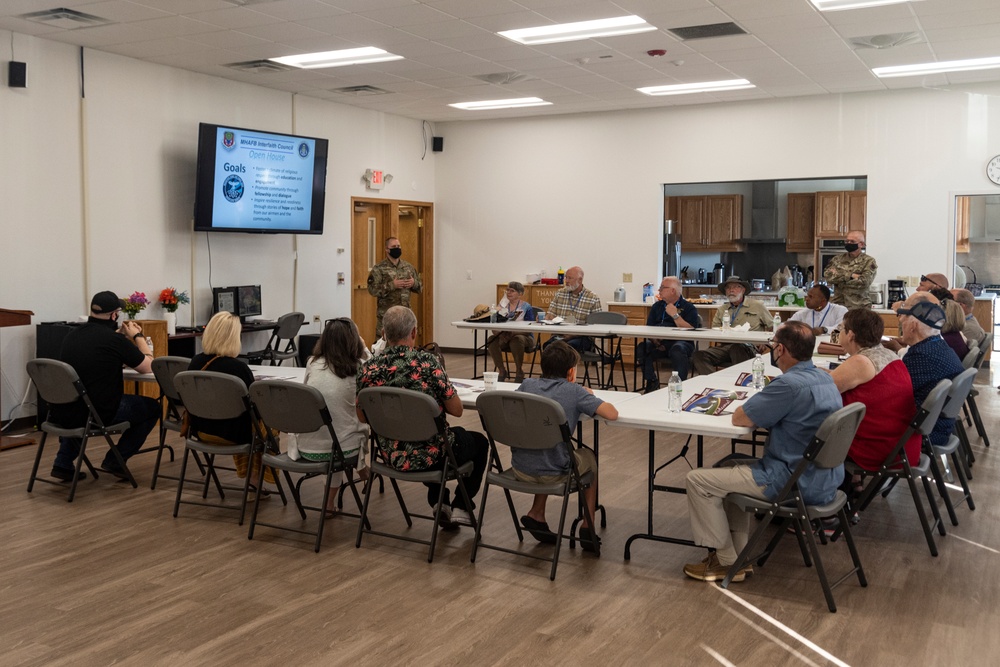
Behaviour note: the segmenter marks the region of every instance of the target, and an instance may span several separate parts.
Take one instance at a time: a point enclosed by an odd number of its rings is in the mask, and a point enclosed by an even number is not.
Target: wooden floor
[[[171,517],[174,483],[167,480],[151,492],[152,454],[133,458],[139,490],[104,477],[81,483],[75,502],[67,505],[65,489],[42,484],[25,493],[34,446],[0,452],[5,473],[0,484],[0,665],[108,665],[384,664],[945,665],[996,665],[1000,651],[1000,493],[999,370],[980,374],[981,409],[995,445],[988,451],[977,439],[973,486],[977,510],[959,509],[960,524],[939,540],[940,557],[929,556],[907,491],[901,488],[866,512],[855,531],[870,584],[863,590],[854,578],[834,591],[840,611],[828,613],[813,569],[804,567],[793,540],[785,540],[767,565],[729,591],[684,577],[681,566],[704,557],[701,549],[637,541],[629,564],[623,561],[624,540],[645,527],[646,432],[605,427],[601,432],[601,499],[609,510],[601,559],[565,548],[556,581],[548,581],[546,564],[481,549],[476,564],[469,563],[472,529],[441,534],[435,563],[427,564],[425,547],[367,535],[361,549],[354,548],[355,519],[331,521],[320,554],[313,553],[311,538],[260,528],[252,542],[230,513],[183,506],[178,520]],[[674,495],[656,499],[657,529],[689,536],[685,499]],[[485,532],[491,542],[517,543],[506,509],[496,494],[490,499]],[[393,497],[374,497],[372,523],[394,529],[404,525]],[[830,571],[842,571],[849,562],[843,542],[820,548]],[[297,514],[274,498],[265,507],[269,518],[299,524]],[[449,354],[448,369],[456,377],[470,375],[470,357]],[[657,447],[665,460],[681,443],[680,438],[660,436]],[[710,462],[728,452],[728,443],[710,442],[706,458]],[[422,487],[404,490],[411,507],[423,509]],[[686,467],[681,464],[666,472],[663,481],[679,483]],[[454,424],[478,428],[478,414],[469,412]],[[42,470],[49,470],[54,452],[47,449]],[[428,523],[416,522],[413,533],[426,534]],[[525,551],[542,550],[526,535]]]

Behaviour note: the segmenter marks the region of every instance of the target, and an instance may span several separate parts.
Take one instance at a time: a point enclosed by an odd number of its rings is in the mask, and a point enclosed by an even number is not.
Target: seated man
[[[382,353],[364,363],[357,373],[357,389],[380,386],[396,387],[425,393],[433,397],[447,414],[458,417],[463,413],[462,403],[439,360],[433,354],[414,348],[417,335],[417,319],[413,312],[406,306],[393,306],[387,310],[383,318],[383,330],[387,344]],[[430,440],[422,442],[405,442],[377,439],[378,448],[389,466],[405,471],[440,470],[446,462],[440,434]],[[484,434],[457,427],[448,427],[447,437],[459,465],[473,460],[473,472],[465,478],[465,485],[471,500],[478,494],[486,468],[489,444]],[[456,493],[453,501],[449,501],[449,489],[445,488],[441,522],[442,528],[455,528],[459,525],[473,525],[471,512],[476,505],[467,506],[460,493]],[[425,484],[428,488],[427,499],[430,506],[435,508],[440,492],[440,484]],[[357,408],[358,418],[365,423],[364,413]]]
[[[558,341],[544,348],[541,359],[542,377],[527,379],[517,390],[553,399],[562,406],[571,432],[575,431],[581,413],[615,421],[619,414],[614,406],[594,396],[592,390],[576,384],[576,369],[580,359],[579,354],[564,342]],[[514,448],[512,452],[511,465],[517,478],[523,481],[539,483],[562,482],[571,471],[571,464],[563,446],[548,450],[530,450]],[[589,519],[595,517],[597,489],[597,462],[593,450],[583,447],[573,449],[577,469],[580,474],[593,471],[595,480],[583,493],[589,512],[589,518],[585,518],[579,534],[584,550],[593,551],[594,545],[599,539]],[[521,520],[522,525],[540,542],[555,543],[556,537],[549,529],[545,517],[546,495],[535,495],[531,509]]]
[[[657,390],[660,384],[657,378],[655,366],[657,360],[666,356],[670,358],[672,365],[682,380],[686,380],[690,369],[690,358],[694,351],[694,343],[690,341],[672,340],[646,340],[636,346],[636,361],[643,364],[643,375],[646,393]],[[673,275],[662,279],[659,289],[660,300],[653,304],[647,318],[646,325],[690,329],[698,327],[698,314],[695,306],[683,298],[679,279]]]
[[[936,289],[944,290],[948,291],[949,285],[948,277],[941,273],[930,273],[920,276],[920,281],[915,290],[916,293],[925,292],[932,292]],[[890,305],[892,310],[897,311],[903,305],[903,301],[896,301]],[[940,296],[936,297],[940,300]]]
[[[732,327],[748,323],[751,331],[766,331],[772,326],[772,316],[765,306],[759,301],[747,297],[751,290],[750,284],[736,276],[732,276],[718,286],[719,291],[726,295],[728,302],[718,308],[713,318],[712,328],[722,327],[724,315],[729,315]],[[705,375],[715,372],[717,366],[731,366],[756,356],[756,349],[753,345],[745,343],[734,343],[712,347],[695,352],[693,356],[694,367],[699,374]]]
[[[112,291],[97,293],[92,299],[87,323],[72,330],[63,341],[60,358],[75,369],[104,425],[127,421],[131,425],[120,437],[117,444],[118,452],[126,461],[140,449],[157,422],[160,410],[159,403],[150,397],[123,394],[122,366],[128,366],[141,373],[151,373],[152,354],[138,324],[130,320],[117,327],[123,302]],[[51,476],[64,481],[72,481],[81,440],[73,438],[60,438],[60,445]],[[52,406],[52,421],[66,427],[80,427],[86,422],[88,411],[82,400],[72,404]],[[124,474],[110,448],[99,468],[124,479]],[[80,479],[87,475],[81,471]]]
[[[770,429],[762,458],[748,465],[721,468],[697,469],[688,472],[686,481],[687,497],[695,543],[716,550],[701,562],[685,565],[684,572],[687,576],[704,581],[721,581],[748,541],[750,514],[723,504],[726,494],[733,492],[772,500],[784,486],[801,460],[804,451],[825,418],[842,406],[841,396],[830,374],[814,366],[811,360],[815,338],[808,326],[800,322],[788,322],[775,333],[771,349],[771,362],[783,373],[736,410],[732,418],[733,425]],[[844,477],[843,465],[833,469],[809,469],[801,476],[798,483],[807,504],[825,503],[832,500]],[[749,565],[732,578],[738,583],[753,571]]]
[[[534,334],[515,331],[502,331],[493,333],[486,341],[487,349],[499,373],[499,381],[506,381],[507,375],[502,353],[510,351],[514,358],[515,370],[515,381],[519,383],[524,379],[523,362],[525,353],[534,350]],[[507,286],[505,295],[507,300],[504,313],[507,322],[514,322],[518,321],[533,322],[536,318],[534,308],[522,299],[525,289],[522,283],[515,281],[510,281]]]
[[[575,266],[566,271],[564,280],[565,284],[564,289],[559,290],[553,298],[547,310],[548,320],[557,317],[574,318],[578,324],[586,324],[588,316],[592,313],[601,310],[600,300],[597,295],[583,286],[584,271],[579,267]],[[551,340],[563,340],[579,352],[585,352],[593,348],[593,340],[588,336],[565,335],[557,335]]]
[[[961,307],[965,315],[965,325],[962,332],[970,344],[981,342],[986,333],[973,314],[973,310],[975,303],[975,297],[972,292],[966,289],[953,289],[951,291],[953,298]]]
[[[798,311],[791,316],[788,321],[800,321],[809,325],[814,335],[818,336],[828,333],[839,326],[844,316],[848,311],[847,307],[829,302],[831,293],[827,285],[816,285],[807,292],[805,299],[806,309]]]
[[[964,370],[962,362],[941,336],[940,331],[945,321],[945,313],[935,297],[927,293],[919,292],[909,296],[898,311],[902,343],[909,345],[902,359],[910,374],[916,406],[920,406],[937,383],[943,379],[952,379]],[[954,426],[954,420],[942,416],[938,419],[930,436],[932,444],[940,446],[946,444]]]

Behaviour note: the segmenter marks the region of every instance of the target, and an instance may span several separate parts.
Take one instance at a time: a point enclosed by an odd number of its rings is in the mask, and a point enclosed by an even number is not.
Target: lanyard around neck
[[[823,316],[820,321],[818,325],[816,324],[815,319],[816,312],[814,309],[812,312],[812,316],[813,328],[821,327],[823,324],[828,313],[830,309],[830,305],[828,302],[828,305],[824,311]]]

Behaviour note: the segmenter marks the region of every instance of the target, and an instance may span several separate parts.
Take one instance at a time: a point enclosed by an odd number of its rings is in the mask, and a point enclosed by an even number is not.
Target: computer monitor
[[[258,317],[262,315],[261,300],[261,289],[260,285],[254,285],[250,286],[240,286],[237,288],[238,292],[238,316],[244,321],[249,317]]]

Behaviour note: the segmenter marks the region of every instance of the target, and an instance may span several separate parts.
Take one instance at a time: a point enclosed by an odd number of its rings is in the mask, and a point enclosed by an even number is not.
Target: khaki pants
[[[756,484],[750,466],[739,465],[729,468],[702,468],[689,471],[686,477],[687,498],[694,540],[696,544],[716,549],[718,559],[721,565],[731,565],[736,559],[738,554],[747,544],[750,518],[750,514],[723,502],[728,493],[738,493],[754,497],[765,498],[764,487]]]
[[[511,352],[514,358],[515,372],[515,379],[520,382],[524,377],[523,364],[525,353],[534,350],[533,339],[530,335],[510,332],[502,332],[492,335],[487,342],[487,349],[495,365],[503,378],[506,374],[502,352],[507,351]]]
[[[737,364],[755,357],[756,351],[753,345],[741,343],[730,344],[718,346],[696,351],[693,355],[692,360],[695,369],[699,375],[707,375],[715,372],[717,366],[726,367]]]

